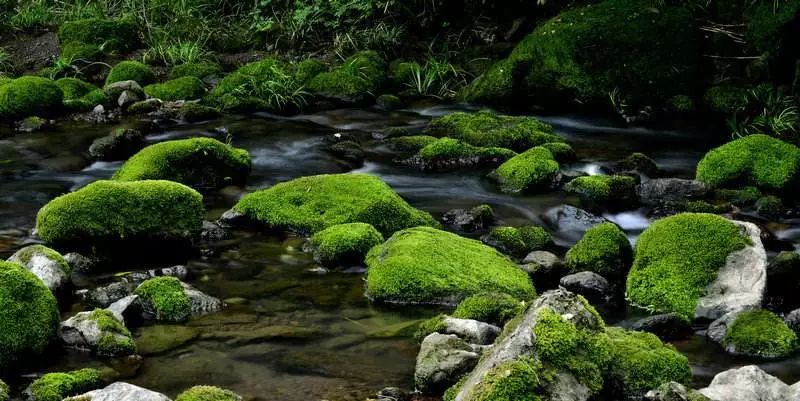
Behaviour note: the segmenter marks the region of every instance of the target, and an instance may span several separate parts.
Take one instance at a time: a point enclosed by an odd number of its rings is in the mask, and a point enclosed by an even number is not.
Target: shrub
[[[192,76],[187,76],[172,80],[159,84],[152,84],[144,87],[144,91],[148,96],[166,101],[187,100],[201,99],[205,93],[205,86],[201,80]]]
[[[123,61],[112,68],[106,80],[106,85],[122,81],[132,80],[143,86],[151,84],[155,81],[155,76],[150,67],[142,63],[135,61]]]
[[[63,94],[61,90],[53,81],[45,78],[30,76],[23,76],[12,81],[4,85],[0,86],[0,117],[13,119],[25,117],[41,113],[51,113],[61,108],[63,100]]]
[[[137,287],[135,291],[136,294],[143,298],[152,309],[155,314],[157,320],[172,322],[182,322],[188,319],[191,314],[190,303],[181,282],[177,278],[171,277],[156,277],[147,280]]]

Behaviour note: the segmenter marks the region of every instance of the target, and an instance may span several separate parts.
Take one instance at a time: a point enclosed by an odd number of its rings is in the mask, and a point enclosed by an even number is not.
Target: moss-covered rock
[[[547,249],[553,246],[553,239],[550,233],[540,226],[532,226],[514,227],[496,227],[489,233],[482,238],[483,242],[507,254],[522,258],[530,252]]]
[[[800,165],[800,149],[795,145],[761,134],[757,134],[744,137],[725,144],[708,152],[698,165],[697,170],[697,180],[701,181],[713,188],[722,187],[734,187],[744,185],[752,185],[762,189],[780,191],[790,191],[797,182]]]
[[[178,78],[159,84],[153,84],[143,87],[144,91],[148,96],[166,101],[189,100],[199,99],[203,97],[205,93],[205,86],[199,78],[192,76],[187,76]]]
[[[156,319],[160,321],[175,322],[182,322],[187,320],[191,314],[190,302],[181,282],[177,278],[171,277],[155,277],[144,282],[136,288],[135,292],[145,303],[146,307],[151,309]]]
[[[493,147],[489,148],[477,147],[453,138],[442,138],[425,146],[413,157],[406,162],[424,170],[437,170],[437,171],[499,164],[515,156],[516,152],[503,148]]]
[[[609,279],[625,279],[633,259],[633,252],[629,241],[624,232],[615,223],[603,223],[589,229],[578,243],[566,253],[565,264],[572,272],[591,271]]]
[[[456,318],[476,320],[492,324],[499,327],[503,327],[507,322],[524,311],[526,306],[525,302],[507,294],[499,294],[492,293],[488,294],[479,294],[468,297],[461,301],[452,316]]]
[[[222,69],[219,64],[208,62],[196,62],[194,63],[187,63],[174,66],[169,73],[169,78],[172,80],[185,77],[194,77],[202,80],[203,79],[211,76],[222,75]]]
[[[188,102],[182,106],[179,112],[180,117],[189,123],[211,120],[215,119],[221,116],[222,114],[218,109],[193,102]]]
[[[143,86],[151,84],[155,81],[155,76],[150,67],[140,62],[127,60],[120,62],[112,68],[106,80],[106,85],[107,85],[117,82],[132,80]]]
[[[438,226],[437,222],[428,214],[410,206],[385,183],[376,177],[364,174],[336,174],[304,177],[278,184],[270,188],[249,194],[233,207],[235,211],[272,229],[313,233],[338,224],[358,222],[370,224],[383,234],[388,235],[405,228],[419,226]]]
[[[320,263],[327,266],[344,266],[348,264],[362,264],[368,251],[374,246],[381,244],[384,240],[382,234],[369,224],[363,223],[350,223],[332,226],[316,233],[311,238],[311,243],[314,250],[314,258]]]
[[[59,110],[62,106],[63,98],[63,92],[54,81],[45,78],[30,76],[23,76],[12,81],[4,85],[0,86],[0,117],[9,119],[20,118],[32,115],[44,113],[52,113]]]
[[[742,111],[748,106],[748,92],[746,89],[728,85],[721,85],[709,88],[704,95],[704,101],[707,107],[712,111],[729,115]]]
[[[143,149],[126,161],[114,175],[113,179],[121,181],[158,180],[168,180],[182,183],[195,188],[208,189],[230,184],[240,184],[245,181],[251,167],[251,160],[248,152],[223,143],[215,139],[202,137],[188,139],[168,141],[151,145]]]
[[[54,82],[61,90],[63,94],[63,104],[68,110],[77,111],[87,111],[92,109],[98,105],[108,105],[110,101],[109,97],[100,88],[76,78],[61,78]]]
[[[490,176],[497,181],[502,191],[513,193],[526,191],[531,192],[543,191],[552,188],[558,175],[560,165],[554,158],[551,152],[543,147],[534,147],[510,159],[498,167]]]
[[[336,67],[328,72],[318,74],[307,83],[308,89],[319,95],[346,100],[360,100],[367,96],[376,96],[378,91],[384,83],[386,76],[386,63],[380,55],[373,51],[364,51],[355,54],[344,61],[342,65]]]
[[[241,401],[242,397],[232,391],[212,386],[195,386],[185,391],[178,395],[175,401]]]
[[[137,332],[136,345],[140,354],[144,356],[164,353],[180,347],[196,339],[201,333],[199,329],[195,327],[169,324],[164,324],[143,327]]]
[[[630,176],[616,175],[595,175],[579,177],[574,179],[565,185],[564,189],[569,192],[576,193],[587,206],[592,207],[610,206],[616,208],[625,208],[635,203],[636,197],[636,179]]]
[[[50,243],[83,243],[87,241],[115,241],[140,239],[153,240],[188,240],[200,232],[204,211],[202,196],[190,188],[178,183],[167,181],[142,181],[130,182],[108,181],[97,181],[77,191],[60,196],[51,201],[39,210],[37,217],[37,231],[40,237]]]
[[[130,19],[110,19],[90,18],[64,22],[59,28],[58,37],[60,42],[65,43],[78,42],[102,46],[106,52],[124,52],[136,49],[140,42],[138,34],[139,31],[134,21]]]
[[[434,119],[428,125],[426,132],[436,136],[448,136],[478,147],[501,147],[521,152],[535,146],[553,142],[564,142],[563,138],[554,134],[552,126],[532,117],[524,117],[497,115],[486,110],[474,113],[458,112]]]
[[[136,346],[129,331],[123,323],[115,317],[111,311],[104,309],[95,309],[90,315],[90,319],[94,321],[101,333],[97,343],[95,351],[99,356],[110,357],[116,357],[136,354],[137,350]]]
[[[773,196],[765,196],[758,199],[755,204],[755,207],[758,214],[769,219],[777,219],[783,214],[784,210],[784,205],[782,201],[779,197]]]
[[[752,310],[738,314],[729,327],[723,341],[723,346],[732,353],[765,358],[784,358],[797,350],[799,344],[797,334],[787,326],[783,319],[766,310]]]
[[[318,75],[327,71],[327,66],[319,60],[313,59],[307,59],[297,63],[292,66],[295,78],[304,85],[306,84]]]
[[[561,142],[549,142],[541,145],[540,146],[550,151],[556,161],[560,163],[565,163],[575,161],[577,157],[575,150],[569,144]]]
[[[633,303],[651,308],[660,312],[675,312],[688,319],[693,319],[698,299],[704,294],[706,287],[714,281],[720,268],[724,266],[728,255],[748,245],[748,240],[735,224],[720,216],[705,214],[684,213],[659,220],[652,224],[637,240],[634,263],[627,279],[627,296]]]
[[[89,62],[100,60],[103,56],[103,52],[100,45],[73,41],[62,45],[60,51],[60,59],[67,60]]]
[[[623,171],[638,172],[649,177],[656,177],[659,173],[659,168],[653,159],[642,153],[635,152],[628,156],[616,165],[617,169]]]
[[[49,373],[44,375],[32,383],[27,391],[32,401],[60,401],[68,397],[84,393],[99,388],[104,384],[101,376],[101,372],[95,369],[87,368],[65,373]]]
[[[438,140],[438,138],[427,135],[413,135],[411,136],[404,136],[388,139],[388,143],[395,149],[400,152],[411,153],[415,153]]]
[[[0,321],[2,325],[0,332],[0,369],[5,370],[13,368],[16,364],[24,361],[26,357],[37,355],[44,351],[54,337],[59,324],[59,314],[55,298],[48,288],[32,273],[17,264],[0,261]]]
[[[741,207],[748,207],[752,206],[762,197],[762,193],[758,188],[751,186],[747,186],[736,189],[717,189],[713,191],[713,196],[716,201],[728,202]]]
[[[521,299],[529,299],[535,295],[535,291],[527,275],[506,257],[477,241],[428,227],[416,227],[397,232],[382,245],[373,248],[367,256],[367,295],[378,301],[413,303],[447,303],[460,300],[468,296],[488,292],[505,293]]]

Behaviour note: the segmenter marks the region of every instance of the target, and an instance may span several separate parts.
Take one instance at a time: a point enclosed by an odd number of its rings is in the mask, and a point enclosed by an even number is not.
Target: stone
[[[657,205],[672,201],[677,201],[687,199],[696,199],[704,197],[709,191],[706,185],[700,181],[674,178],[662,178],[644,181],[638,185],[636,191],[641,203],[649,205]]]
[[[527,272],[539,291],[557,288],[561,279],[564,275],[568,274],[568,270],[557,255],[547,251],[533,251],[524,258],[519,266],[523,271]]]
[[[143,98],[144,94],[143,88],[135,81],[131,80],[121,81],[112,83],[108,85],[104,88],[105,93],[112,99],[117,99],[122,93],[126,91],[130,91],[134,92],[138,94]]]
[[[88,257],[76,252],[71,252],[64,255],[64,258],[67,262],[73,271],[88,273],[92,271],[99,262],[99,259],[92,257]]]
[[[584,271],[562,277],[560,281],[560,285],[569,291],[584,296],[588,301],[594,305],[608,303],[614,298],[614,290],[611,284],[603,277],[596,273],[588,271]]]
[[[455,335],[432,333],[423,340],[417,357],[414,376],[416,390],[426,394],[440,394],[449,387],[456,383],[461,376],[471,370],[477,363],[480,356],[480,348],[466,342]]]
[[[446,212],[442,217],[442,223],[446,229],[463,234],[480,233],[484,232],[490,227],[494,220],[493,212],[490,206],[486,205],[481,205],[468,209],[452,209]]]
[[[755,365],[750,365],[739,368],[727,370],[716,375],[709,386],[698,391],[713,401],[792,401],[798,398],[791,398],[797,395],[790,386],[775,377],[770,375]]]
[[[129,106],[143,99],[141,96],[135,92],[130,90],[124,90],[120,95],[117,102],[120,108],[124,109]]]
[[[116,382],[102,389],[91,391],[81,395],[69,398],[66,400],[75,401],[81,400],[102,401],[172,401],[166,395],[149,390],[124,382]]]
[[[444,327],[442,331],[447,334],[454,334],[473,344],[486,345],[491,344],[501,331],[499,327],[486,323],[475,320],[454,318],[447,316],[443,320]]]
[[[676,382],[669,382],[664,384],[657,389],[649,391],[644,397],[645,401],[710,401],[709,399],[696,391],[691,389],[687,389],[684,385]]]
[[[49,290],[55,294],[63,292],[70,283],[70,269],[68,264],[60,254],[52,249],[39,245],[32,245],[21,249],[8,258],[8,261],[21,265],[30,271],[42,281]]]
[[[190,309],[193,315],[203,315],[217,312],[221,310],[223,306],[222,302],[217,298],[208,295],[187,284],[182,283],[186,294],[189,299]]]
[[[101,309],[97,309],[90,312],[81,312],[61,323],[58,334],[60,338],[66,347],[90,352],[103,357],[116,357],[127,356],[136,354],[136,346],[129,331],[113,312]]]
[[[597,225],[608,222],[608,220],[584,210],[570,205],[562,205],[557,207],[550,209],[542,216],[543,221],[553,230],[562,234],[562,236],[575,241],[579,240],[588,229]]]
[[[108,135],[97,139],[92,143],[89,149],[90,156],[96,160],[107,161],[125,160],[146,146],[145,137],[141,131],[132,129],[117,129]]]
[[[692,334],[692,327],[688,321],[676,313],[669,313],[650,316],[638,320],[631,325],[631,330],[647,332],[654,334],[665,341],[670,340],[685,338]]]
[[[786,315],[785,320],[787,326],[800,336],[800,309],[795,309]]]

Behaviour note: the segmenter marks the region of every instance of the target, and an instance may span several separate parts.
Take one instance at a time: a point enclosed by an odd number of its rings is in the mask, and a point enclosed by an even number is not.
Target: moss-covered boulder
[[[77,191],[60,196],[51,201],[38,211],[36,228],[39,236],[49,243],[83,243],[95,241],[151,240],[186,241],[198,234],[201,228],[204,211],[201,194],[177,182],[152,180],[131,182],[109,181],[97,181]]]
[[[499,250],[504,253],[521,258],[534,251],[539,251],[547,249],[553,246],[553,239],[550,233],[542,227],[532,225],[520,227],[497,227],[493,229],[486,235],[481,238],[483,242]]]
[[[636,152],[631,154],[617,164],[616,168],[623,172],[636,172],[644,175],[648,177],[656,177],[660,171],[658,166],[654,160],[643,153]]]
[[[197,62],[193,63],[187,63],[174,66],[169,73],[169,78],[174,80],[175,79],[185,77],[194,77],[202,80],[207,77],[213,76],[222,75],[222,69],[220,65],[212,62]]]
[[[574,161],[577,159],[577,155],[575,151],[572,146],[566,143],[562,142],[549,142],[541,145],[540,146],[550,151],[556,161],[560,163],[566,163]]]
[[[589,271],[597,273],[606,278],[614,280],[620,279],[624,280],[630,268],[633,258],[633,252],[629,240],[623,231],[615,223],[603,223],[589,229],[578,243],[566,253],[565,264],[572,272]]]
[[[535,118],[498,115],[488,111],[481,111],[476,113],[458,112],[449,114],[432,120],[426,129],[427,133],[434,136],[445,136],[458,139],[474,146],[483,147],[499,147],[521,152],[535,146],[553,142],[564,142],[564,139],[557,135],[553,134],[553,127]]]
[[[713,188],[724,187],[736,187],[746,185],[751,185],[763,189],[783,192],[788,191],[794,191],[793,187],[797,184],[798,174],[800,167],[800,148],[794,145],[763,134],[757,134],[744,137],[725,144],[708,152],[698,165],[696,179]]]
[[[184,120],[191,123],[216,119],[220,117],[223,114],[216,108],[192,102],[188,102],[182,106],[179,112],[180,117]]]
[[[750,241],[736,224],[720,216],[705,214],[684,213],[659,220],[652,224],[637,240],[634,262],[627,279],[627,297],[634,303],[661,312],[675,312],[688,319],[694,318],[698,300],[706,294],[706,289],[717,277],[718,270],[726,264],[728,255],[749,245]]]
[[[63,344],[67,347],[90,352],[101,357],[109,358],[130,356],[136,354],[137,350],[131,334],[121,320],[110,311],[105,309],[96,309],[92,311],[81,312],[61,323],[59,334]]]
[[[159,99],[165,101],[190,100],[199,99],[203,97],[205,93],[205,86],[199,78],[192,76],[186,76],[178,78],[163,83],[147,85],[143,88],[144,92],[150,97]]]
[[[112,19],[90,18],[64,22],[59,28],[58,34],[59,42],[64,43],[79,42],[99,46],[103,46],[104,51],[109,52],[124,52],[136,49],[140,42],[139,37],[139,30],[135,22],[131,19]]]
[[[534,147],[510,159],[498,167],[495,171],[490,174],[490,178],[495,179],[502,191],[512,193],[525,192],[539,192],[552,188],[558,176],[560,165],[554,158],[551,152],[543,147]]]
[[[338,224],[358,222],[370,224],[384,235],[389,235],[401,229],[418,226],[438,226],[437,222],[428,214],[410,206],[385,183],[375,176],[363,174],[337,174],[304,177],[278,184],[270,188],[252,193],[244,197],[233,207],[233,212],[241,214],[254,221],[276,230],[313,233]]]
[[[24,268],[14,263],[0,261],[0,321],[2,325],[0,332],[0,370],[8,370],[24,361],[26,357],[35,356],[43,352],[54,337],[59,323],[59,314],[56,301],[52,293],[35,275]]]
[[[54,294],[58,295],[70,282],[70,277],[71,269],[69,265],[62,255],[56,251],[43,245],[36,244],[27,246],[14,253],[7,261],[19,264],[36,275]]]
[[[347,59],[340,65],[329,71],[317,75],[308,82],[307,86],[310,91],[322,96],[351,101],[359,101],[367,97],[375,97],[386,79],[386,61],[375,51],[364,51],[355,54]]]
[[[369,224],[363,223],[350,223],[332,226],[314,234],[310,240],[314,255],[316,261],[326,266],[345,266],[349,264],[360,264],[364,262],[364,257],[371,248],[384,242],[382,234]]]
[[[17,119],[41,113],[52,113],[61,109],[64,96],[62,91],[54,81],[44,78],[32,76],[23,76],[0,86],[0,118],[13,119]]]
[[[307,100],[308,94],[301,83],[293,76],[290,66],[282,61],[275,58],[268,58],[246,64],[224,77],[208,94],[205,99],[209,104],[228,112],[242,112],[269,111],[279,113],[283,113],[296,110],[303,106]]]
[[[507,294],[488,293],[470,296],[461,301],[452,315],[455,318],[475,320],[492,324],[499,327],[503,327],[507,322],[524,311],[527,303]]]
[[[636,201],[636,179],[630,176],[616,175],[594,175],[575,178],[564,186],[565,191],[577,194],[585,205],[590,208],[600,208],[609,207],[615,209],[623,209],[632,206]]]
[[[62,78],[55,81],[56,85],[60,88],[63,94],[63,103],[65,108],[72,111],[87,111],[91,110],[98,105],[109,105],[110,99],[103,90],[91,84],[76,78]]]
[[[450,138],[442,138],[425,146],[413,157],[405,162],[421,169],[439,171],[480,166],[488,166],[497,165],[517,155],[509,149],[495,147],[487,148],[473,146],[459,140]]]
[[[104,383],[100,371],[90,368],[86,368],[70,372],[62,373],[48,373],[35,380],[25,392],[31,401],[60,401],[66,398],[87,392],[102,387]]]
[[[322,73],[327,72],[328,68],[325,63],[315,59],[307,59],[296,63],[292,67],[294,77],[300,82],[305,85],[313,78]]]
[[[372,249],[367,256],[367,295],[377,301],[412,303],[450,303],[472,295],[488,292],[505,293],[524,300],[535,295],[535,291],[527,275],[506,257],[477,241],[428,227],[416,227],[397,232],[382,245]]]
[[[411,153],[415,153],[438,140],[436,137],[427,135],[412,135],[408,136],[404,136],[393,138],[389,138],[387,141],[392,148],[402,152]]]
[[[232,391],[212,386],[195,386],[178,395],[175,401],[241,401],[242,397]]]
[[[140,62],[127,60],[129,61],[123,61],[114,66],[109,73],[106,79],[106,85],[109,85],[113,83],[132,80],[142,86],[152,84],[155,80],[155,76],[150,67]]]
[[[250,155],[246,150],[233,147],[211,138],[202,137],[180,140],[167,141],[148,146],[137,153],[124,163],[112,178],[119,181],[168,180],[182,183],[191,187],[204,189],[215,188],[225,185],[243,183],[250,171],[251,165]]]
[[[729,353],[772,359],[785,358],[797,350],[799,345],[797,334],[787,326],[783,319],[766,310],[752,310],[737,314],[727,328],[722,344]]]
[[[191,307],[189,297],[187,296],[182,283],[177,278],[171,277],[155,277],[144,282],[136,288],[135,292],[143,301],[146,310],[150,312],[158,321],[175,322],[182,322],[187,320],[191,314]]]

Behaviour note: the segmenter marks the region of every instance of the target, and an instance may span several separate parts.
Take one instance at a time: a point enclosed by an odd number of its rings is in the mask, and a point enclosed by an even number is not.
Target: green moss
[[[383,243],[384,238],[372,225],[364,223],[350,223],[332,226],[316,233],[310,240],[315,249],[315,256],[322,265],[334,265],[346,263],[362,263],[367,253],[372,247]]]
[[[50,260],[55,261],[65,273],[69,274],[71,271],[71,267],[60,253],[50,248],[43,245],[36,244],[34,245],[30,245],[23,248],[16,252],[9,260],[9,261],[26,266],[30,261],[33,256],[38,254],[43,255]]]
[[[739,206],[752,206],[762,197],[762,193],[758,188],[751,186],[747,186],[740,189],[716,189],[713,193],[715,199],[719,201],[729,202]]]
[[[218,109],[192,102],[188,102],[182,106],[180,110],[180,114],[183,119],[188,122],[196,122],[216,119],[223,114]]]
[[[488,111],[481,111],[476,113],[457,112],[432,120],[427,127],[426,131],[436,136],[448,136],[478,147],[498,147],[510,149],[517,151],[524,151],[532,147],[553,142],[564,142],[563,138],[552,133],[554,129],[550,125],[531,117],[523,117],[496,115]]]
[[[0,117],[5,118],[20,118],[43,113],[53,113],[61,108],[63,99],[63,94],[54,81],[45,78],[30,76],[23,76],[12,81],[0,87]]]
[[[306,84],[318,75],[327,71],[327,66],[320,61],[313,59],[307,59],[295,64],[293,68],[295,78],[304,85]]]
[[[775,196],[765,196],[760,198],[759,198],[757,202],[755,203],[756,211],[762,216],[773,219],[776,219],[780,217],[784,210],[784,206],[782,200]]]
[[[646,392],[670,381],[686,384],[691,382],[692,374],[688,359],[677,351],[672,345],[664,344],[655,335],[648,333],[626,331],[617,327],[607,329],[613,352],[608,376],[617,383],[624,394],[638,394]]]
[[[438,223],[427,213],[415,209],[409,205],[386,184],[377,177],[364,174],[336,174],[304,177],[278,184],[270,188],[252,193],[244,197],[234,208],[250,218],[276,230],[299,231],[312,233],[339,224],[358,222],[371,224],[384,235],[388,235],[400,229],[424,225],[437,227]]]
[[[417,341],[421,342],[424,338],[433,333],[440,332],[446,328],[444,321],[447,315],[440,314],[424,321],[420,323],[414,335],[414,337]]]
[[[195,386],[185,391],[178,395],[175,401],[240,401],[242,397],[229,390],[211,386]]]
[[[498,182],[502,190],[506,192],[537,191],[550,188],[553,184],[560,167],[558,163],[554,159],[552,153],[548,150],[542,147],[534,147],[510,159],[498,167],[492,175]]]
[[[161,179],[179,182],[197,188],[214,188],[231,183],[243,183],[250,171],[251,163],[249,154],[246,150],[233,147],[211,138],[200,137],[188,139],[168,141],[151,145],[143,149],[126,161],[114,175],[113,180],[124,181],[155,180]]]
[[[239,112],[247,112],[265,110],[279,112],[283,111],[305,94],[302,84],[293,77],[289,66],[276,58],[268,58],[247,64],[222,79],[206,98],[209,103],[226,111]]]
[[[708,152],[698,165],[697,170],[697,179],[714,188],[719,187],[746,185],[752,185],[764,189],[781,191],[790,189],[796,181],[800,162],[800,149],[796,146],[762,134],[758,134],[741,138],[723,145]]]
[[[575,193],[579,195],[583,201],[592,204],[605,204],[611,202],[620,203],[631,202],[635,197],[635,191],[636,181],[633,177],[617,175],[594,175],[575,178],[563,187],[566,191]]]
[[[102,46],[106,52],[124,52],[136,49],[139,44],[138,29],[134,21],[126,19],[107,19],[91,18],[64,22],[60,27],[58,33],[59,41],[62,43],[79,42]]]
[[[748,92],[746,89],[728,85],[722,85],[709,88],[704,95],[704,101],[706,105],[710,110],[728,115],[742,111],[747,107],[748,101]]]
[[[106,85],[118,82],[132,80],[143,86],[151,84],[155,81],[155,76],[150,67],[142,63],[135,61],[122,61],[112,68],[106,80]]]
[[[641,153],[635,152],[625,158],[618,164],[618,168],[624,171],[637,171],[647,176],[653,177],[659,174],[659,168],[653,159]]]
[[[176,79],[186,77],[193,77],[201,79],[211,76],[222,75],[222,69],[218,64],[210,62],[197,62],[195,63],[188,63],[175,66],[170,71],[169,75],[170,79]]]
[[[481,103],[496,103],[509,100],[515,95],[515,76],[519,76],[525,66],[512,60],[508,59],[497,62],[461,91],[458,96],[462,100]]]
[[[48,288],[32,273],[17,264],[0,261],[0,320],[3,324],[3,328],[0,332],[0,368],[5,369],[13,367],[17,363],[23,361],[26,357],[39,354],[44,351],[54,337],[60,322],[56,300]]]
[[[633,252],[630,244],[624,232],[615,223],[603,223],[589,229],[580,241],[567,252],[565,261],[566,265],[572,272],[591,271],[610,279],[619,278],[624,278],[627,274],[633,259]]]
[[[102,386],[101,372],[95,369],[87,368],[67,373],[48,373],[33,382],[30,387],[32,397],[34,401],[60,401],[68,397],[84,393],[98,388]]]
[[[667,100],[667,106],[668,110],[679,113],[687,113],[695,111],[696,107],[694,100],[690,96],[686,95],[675,95]]]
[[[525,310],[526,304],[518,299],[506,294],[493,294],[481,294],[470,296],[461,301],[452,316],[456,318],[471,319],[480,321],[503,327],[505,323]]]
[[[101,335],[97,345],[97,352],[99,356],[114,357],[124,355],[131,355],[136,354],[137,350],[136,345],[133,340],[131,334],[124,324],[117,319],[110,310],[102,309],[95,309],[91,315],[91,319],[95,321],[101,331]]]
[[[633,303],[654,309],[659,312],[675,312],[691,320],[694,316],[697,301],[704,293],[707,286],[715,280],[717,272],[724,265],[729,254],[746,246],[748,242],[735,224],[722,217],[709,214],[684,213],[659,220],[652,224],[637,240],[634,263],[627,280],[627,296]]]
[[[146,99],[148,100],[138,101],[127,107],[126,114],[136,115],[137,114],[142,115],[154,112],[160,109],[163,104],[160,100],[156,99]]]
[[[178,322],[182,322],[187,320],[191,313],[189,299],[184,290],[182,284],[177,278],[171,277],[157,277],[144,281],[134,292],[144,299],[154,310],[157,320],[161,321]]]
[[[735,319],[729,328],[723,341],[723,346],[733,348],[736,353],[767,358],[783,358],[794,352],[799,345],[797,335],[786,324],[782,319],[771,312],[764,310],[753,310],[740,313]]]
[[[471,295],[488,292],[504,293],[526,300],[536,294],[527,275],[503,255],[477,241],[428,227],[417,227],[397,232],[382,245],[373,248],[367,256],[367,293],[371,298],[381,301],[416,303],[436,303],[457,301]]]
[[[391,138],[388,140],[391,145],[399,151],[404,152],[415,153],[429,145],[437,141],[436,137],[424,135],[416,135],[414,136],[406,136],[395,138]]]
[[[109,104],[110,100],[104,91],[93,85],[76,78],[61,78],[54,82],[63,93],[63,103],[66,108],[73,111],[86,111],[90,110],[99,104],[105,105]]]
[[[192,76],[187,76],[168,81],[160,84],[152,84],[144,87],[144,91],[148,96],[166,101],[187,100],[201,99],[205,93],[205,86],[201,80]]]
[[[80,60],[86,62],[90,62],[99,60],[102,58],[103,54],[101,47],[95,44],[91,44],[80,42],[69,42],[61,46],[60,53],[61,59],[66,60],[73,60],[71,61]]]
[[[367,95],[375,96],[377,91],[384,84],[386,64],[382,57],[373,51],[362,51],[345,60],[343,64],[330,71],[319,74],[310,80],[307,85],[311,91],[324,96],[349,99],[357,99]]]
[[[487,148],[473,146],[459,140],[450,138],[441,138],[427,145],[418,152],[417,157],[422,161],[424,168],[443,169],[456,167],[478,165],[486,163],[493,163],[502,162],[516,156],[516,153],[508,149],[495,147]]]
[[[545,401],[545,396],[536,391],[547,381],[542,376],[542,370],[541,363],[531,356],[518,359],[504,362],[491,369],[473,391],[470,399],[476,401]]]
[[[574,161],[577,157],[576,153],[573,148],[569,144],[561,142],[548,142],[550,143],[545,143],[539,146],[550,151],[554,158],[557,162],[562,163]]]
[[[504,252],[519,257],[523,257],[532,251],[543,250],[553,246],[553,241],[552,237],[544,228],[531,225],[532,226],[514,227],[495,227],[489,234],[483,238],[483,241]]]
[[[40,237],[50,243],[92,241],[90,240],[113,241],[132,239],[186,240],[200,232],[204,209],[201,195],[188,187],[174,182],[164,181],[141,181],[133,182],[97,181],[77,191],[60,196],[51,201],[39,210],[37,217],[37,231]]]

